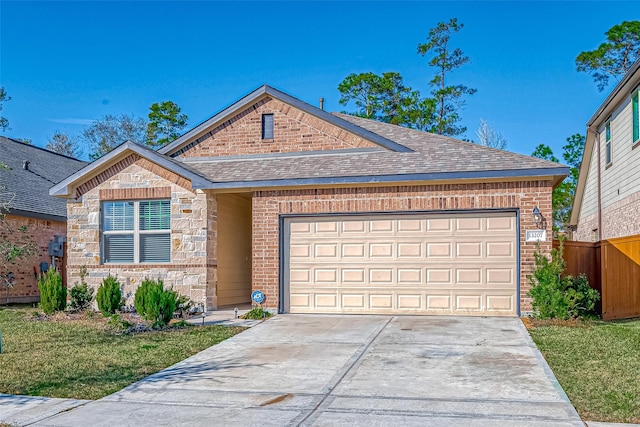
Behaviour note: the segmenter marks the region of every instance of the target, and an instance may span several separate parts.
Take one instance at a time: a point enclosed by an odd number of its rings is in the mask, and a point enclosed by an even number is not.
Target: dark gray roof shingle
[[[12,198],[11,209],[28,214],[34,214],[47,217],[56,217],[63,221],[66,217],[66,200],[53,197],[49,195],[49,188],[56,184],[85,166],[87,163],[9,138],[0,136],[0,161],[9,167],[9,170],[0,169],[0,185],[5,188],[0,191],[0,200],[5,201]],[[29,161],[28,170],[23,169],[23,161]]]

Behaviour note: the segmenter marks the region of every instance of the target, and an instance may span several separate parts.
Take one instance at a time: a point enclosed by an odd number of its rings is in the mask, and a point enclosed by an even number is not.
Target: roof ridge
[[[335,112],[333,114],[339,116],[343,116],[344,119],[350,121],[349,118],[366,121],[380,125],[402,129],[403,131],[407,131],[418,134],[426,134],[438,138],[444,139],[457,144],[470,144],[475,147],[493,151],[497,153],[517,156],[528,160],[535,159],[555,165],[567,166],[559,162],[554,162],[544,159],[524,154],[483,145],[470,141],[461,140],[448,136],[433,133],[412,128],[409,128],[393,124],[356,116],[343,113]],[[355,122],[354,125],[359,126]]]
[[[26,147],[37,149],[43,151],[47,153],[52,154],[63,157],[68,159],[77,161],[79,162],[88,163],[88,162],[66,155],[32,144],[24,142],[14,138],[5,136],[0,136],[2,138],[17,144],[20,144]]]

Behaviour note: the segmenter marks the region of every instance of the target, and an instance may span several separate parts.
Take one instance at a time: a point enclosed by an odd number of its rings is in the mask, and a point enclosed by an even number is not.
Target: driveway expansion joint
[[[325,394],[315,407],[305,415],[300,420],[294,419],[292,423],[298,426],[305,424],[308,421],[313,422],[319,415],[318,410],[325,405],[325,406],[331,403],[332,399],[328,400],[331,394],[337,386],[358,363],[373,343],[396,316],[391,316],[386,319],[386,321],[374,331],[347,362],[343,367],[330,381]]]

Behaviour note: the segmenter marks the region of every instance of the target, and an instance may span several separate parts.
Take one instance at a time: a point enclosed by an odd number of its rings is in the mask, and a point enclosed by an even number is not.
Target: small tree
[[[594,314],[595,303],[601,298],[597,290],[590,288],[587,278],[583,275],[576,277],[562,275],[566,267],[566,263],[563,259],[563,242],[561,238],[559,247],[551,250],[551,258],[546,257],[541,251],[539,245],[535,248],[534,255],[535,267],[533,273],[527,277],[531,286],[529,295],[532,299],[532,306],[536,317],[543,319],[559,318],[564,319],[576,318],[586,315]]]
[[[45,314],[51,314],[57,311],[64,311],[66,306],[67,290],[63,285],[61,276],[55,268],[51,268],[39,277],[38,282],[38,286],[40,293],[40,304],[42,309]]]
[[[176,303],[178,296],[176,291],[164,289],[162,280],[155,281],[146,277],[145,279],[136,291],[134,300],[136,311],[146,320],[153,322],[153,326],[160,327],[168,324],[171,320],[176,309]]]
[[[478,129],[476,133],[477,138],[476,143],[483,146],[505,150],[507,147],[507,140],[501,133],[497,131],[483,119],[480,119],[480,124]]]
[[[97,292],[96,299],[99,309],[105,317],[114,314],[123,307],[124,301],[120,287],[120,284],[117,279],[109,274],[103,281],[99,287]]]
[[[70,290],[70,306],[73,311],[82,311],[89,308],[93,299],[93,288],[89,287],[85,280],[88,273],[86,266],[80,266],[80,284],[76,283]]]

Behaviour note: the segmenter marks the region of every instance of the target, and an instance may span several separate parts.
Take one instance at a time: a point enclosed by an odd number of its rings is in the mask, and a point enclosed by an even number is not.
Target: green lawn
[[[97,399],[119,390],[126,386],[241,332],[245,328],[216,326],[198,326],[159,332],[158,331],[124,335],[109,332],[105,327],[105,320],[99,315],[89,319],[83,318],[76,320],[33,320],[34,309],[0,308],[0,330],[2,334],[3,352],[0,356],[0,393],[90,399]]]
[[[640,319],[605,322],[599,321],[555,322],[526,322],[531,336],[542,353],[565,391],[578,411],[583,420],[617,422],[640,423]]]

